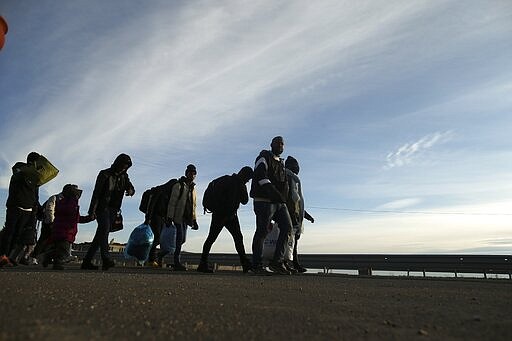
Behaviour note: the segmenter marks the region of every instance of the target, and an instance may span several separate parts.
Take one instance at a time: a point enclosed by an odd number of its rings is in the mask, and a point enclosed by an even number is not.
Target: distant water
[[[407,271],[378,271],[374,270],[371,274],[375,276],[379,276],[418,277],[423,277],[423,272],[411,271],[408,275]],[[456,278],[455,273],[445,272],[425,272],[425,277],[440,278]],[[485,277],[483,273],[457,273],[457,278],[479,278],[484,279]],[[359,271],[355,270],[337,270],[333,269],[328,272],[334,274],[339,274],[352,275],[357,276]],[[487,274],[487,279],[509,279],[509,275],[505,274]],[[324,269],[308,269],[308,273],[324,273]]]

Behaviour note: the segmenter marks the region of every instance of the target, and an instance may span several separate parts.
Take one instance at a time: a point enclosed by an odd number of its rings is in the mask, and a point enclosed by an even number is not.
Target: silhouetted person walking
[[[92,264],[92,260],[98,249],[100,250],[102,261],[102,269],[107,270],[115,265],[114,261],[110,258],[108,237],[111,227],[122,204],[123,196],[134,196],[135,190],[128,176],[127,171],[132,165],[131,158],[125,154],[120,154],[116,158],[111,167],[100,171],[97,177],[88,213],[91,217],[96,219],[98,224],[95,235],[82,264],[82,269],[97,270],[98,266]]]
[[[203,247],[201,258],[197,271],[202,272],[214,272],[208,264],[208,259],[209,253],[213,244],[219,235],[223,227],[227,229],[233,237],[236,249],[244,272],[250,271],[251,267],[251,262],[247,259],[243,242],[243,238],[237,213],[240,204],[246,205],[249,199],[246,184],[253,176],[253,170],[247,166],[241,169],[238,174],[226,175],[212,181],[205,192],[203,199],[203,206],[212,212],[212,216],[209,233]]]
[[[280,230],[273,259],[269,264],[270,271],[282,274],[291,274],[284,264],[284,256],[286,244],[290,236],[292,225],[290,216],[286,205],[288,192],[288,185],[287,178],[283,161],[280,156],[284,150],[284,140],[280,135],[272,139],[271,146],[271,150],[265,150],[261,151],[255,162],[254,174],[251,186],[250,196],[254,199],[254,211],[256,215],[256,230],[253,239],[252,249],[253,253],[253,264],[254,272],[258,274],[264,274],[268,272],[263,268],[262,260],[263,246],[265,238],[268,232],[267,228],[272,220],[277,222]]]

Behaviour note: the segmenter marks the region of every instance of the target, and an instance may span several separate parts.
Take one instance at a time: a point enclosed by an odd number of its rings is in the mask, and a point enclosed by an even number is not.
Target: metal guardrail
[[[512,280],[512,255],[460,255],[454,254],[444,255],[386,254],[301,254],[300,258],[301,264],[307,268],[322,269],[327,273],[333,270],[357,270],[359,275],[372,275],[372,271],[395,271],[422,272],[425,277],[425,272],[442,272],[458,274],[465,273],[473,273],[484,274],[485,279],[490,274],[506,274]],[[209,262],[221,266],[240,266],[239,255],[230,253],[214,253],[209,255]],[[181,258],[183,263],[192,264],[199,264],[200,254],[183,252]],[[122,253],[110,253],[117,262],[127,262]],[[86,254],[82,251],[75,251],[74,254],[81,258]]]

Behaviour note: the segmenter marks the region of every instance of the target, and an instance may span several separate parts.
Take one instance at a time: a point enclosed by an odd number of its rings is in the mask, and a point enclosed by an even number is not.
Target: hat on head
[[[197,174],[197,171],[195,165],[191,164],[189,164],[186,169],[185,174],[190,173],[188,172],[192,172],[196,174]]]
[[[300,168],[299,169],[299,165],[298,160],[291,156],[288,156],[285,161],[285,168],[292,170],[294,173],[298,173]]]
[[[250,180],[253,176],[253,171],[251,167],[247,166],[244,166],[238,173],[238,175],[245,181],[246,181]]]
[[[40,156],[41,155],[36,152],[30,152],[27,156],[27,163],[31,163],[36,161]]]
[[[74,184],[67,184],[63,187],[62,192],[63,196],[67,198],[76,198],[76,199],[80,198],[81,194],[82,194],[82,190],[78,188],[78,186]]]

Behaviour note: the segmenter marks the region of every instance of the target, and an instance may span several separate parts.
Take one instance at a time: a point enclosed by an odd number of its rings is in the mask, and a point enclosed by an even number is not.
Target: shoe
[[[302,265],[297,262],[294,262],[293,265],[295,269],[296,269],[298,273],[303,273],[307,272],[307,268],[303,267]]]
[[[103,271],[107,271],[109,269],[113,267],[115,267],[115,262],[113,260],[109,259],[105,260],[104,260],[102,264],[102,269]]]
[[[0,255],[0,267],[12,267],[13,265],[10,261],[8,257],[6,255],[2,255],[1,257]]]
[[[27,266],[29,265],[28,259],[24,258],[21,258],[19,262],[19,264]]]
[[[147,267],[152,267],[156,268],[157,267],[161,267],[161,263],[160,265],[157,261],[149,261],[144,265]]]
[[[183,265],[180,263],[173,265],[173,270],[176,271],[187,271],[187,268]]]
[[[58,263],[54,263],[52,269],[55,270],[64,270],[64,266],[63,265]]]
[[[268,276],[272,275],[272,272],[270,272],[265,268],[261,266],[256,266],[258,267],[251,267],[250,271],[256,275]]]
[[[286,267],[285,268],[291,273],[289,274],[297,274],[298,272],[298,271],[294,266],[292,262],[288,261],[287,261],[282,264]]]
[[[269,263],[269,269],[273,272],[278,274],[289,275],[291,274],[286,267],[283,262],[277,262],[273,261]]]
[[[252,266],[251,262],[248,260],[246,260],[242,262],[242,267],[243,273],[247,273],[252,270],[253,267]]]
[[[91,263],[91,261],[83,261],[81,267],[81,269],[86,270],[98,270],[99,268],[98,266]]]
[[[201,262],[198,267],[197,270],[197,272],[209,273],[213,273],[214,271],[208,264],[207,262]]]

